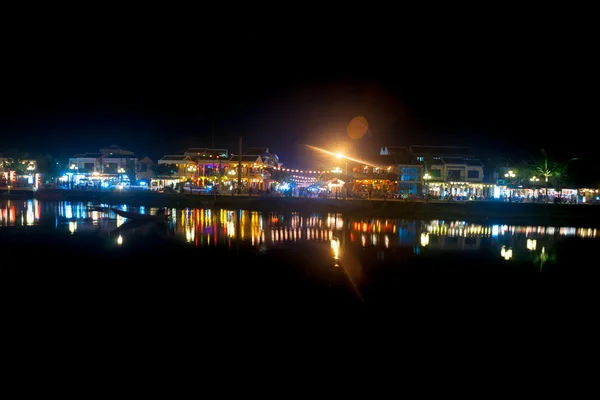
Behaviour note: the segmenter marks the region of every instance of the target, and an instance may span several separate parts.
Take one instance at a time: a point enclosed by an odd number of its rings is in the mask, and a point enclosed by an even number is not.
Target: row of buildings
[[[237,188],[238,180],[245,189],[266,190],[274,183],[272,179],[272,171],[283,168],[278,156],[267,148],[247,148],[244,154],[230,154],[228,149],[189,148],[182,154],[166,155],[158,161],[156,178],[151,181],[151,187],[156,190],[164,187],[173,186],[182,181],[192,182],[198,187],[208,187],[216,185],[227,190]]]
[[[524,161],[516,163],[508,159],[484,160],[471,148],[454,146],[382,146],[378,154],[364,154],[332,156],[329,170],[301,170],[284,165],[269,148],[248,148],[241,154],[231,154],[228,149],[190,148],[179,154],[167,154],[155,162],[147,157],[140,157],[128,150],[116,145],[111,145],[92,153],[77,154],[69,159],[68,166],[60,181],[66,185],[82,187],[110,187],[122,185],[135,185],[158,189],[169,187],[177,188],[181,183],[188,183],[199,188],[218,187],[223,191],[235,189],[240,181],[244,190],[265,190],[283,185],[284,181],[293,182],[300,187],[315,187],[328,184],[342,188],[347,193],[365,193],[394,194],[404,196],[420,196],[424,194],[442,198],[448,196],[466,197],[535,196],[545,193],[545,187],[549,187],[548,195],[552,195],[552,182],[546,184],[545,179],[531,174],[531,164]],[[6,170],[6,160],[0,159],[0,171],[3,180],[10,182],[18,179],[16,173]],[[26,177],[31,184],[30,174],[37,183],[35,162],[24,160],[30,173]],[[561,188],[561,193],[569,195],[577,194],[578,190]],[[593,195],[595,189],[589,189]]]
[[[191,148],[180,154],[165,155],[156,162],[147,157],[140,157],[128,150],[116,145],[101,148],[99,152],[78,154],[70,158],[67,169],[60,179],[63,184],[79,187],[88,187],[141,186],[157,189],[168,187],[176,187],[182,183],[190,183],[199,187],[214,185],[230,185],[238,179],[237,169],[241,165],[241,180],[244,186],[263,189],[268,187],[270,175],[269,171],[281,167],[278,156],[269,152],[269,148],[250,148],[242,155],[233,155],[226,149]]]
[[[0,156],[0,187],[13,186],[31,186],[36,187],[40,185],[42,178],[38,171],[37,162],[35,159],[16,159]]]

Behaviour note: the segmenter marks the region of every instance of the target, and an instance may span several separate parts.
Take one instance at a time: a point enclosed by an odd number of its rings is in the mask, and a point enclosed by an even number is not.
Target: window
[[[439,169],[432,169],[429,174],[433,178],[441,178],[441,172],[443,172]]]
[[[117,173],[118,168],[118,164],[114,163],[106,163],[104,167],[104,173]]]
[[[144,163],[143,162],[140,166],[140,172],[147,172],[148,170],[148,164]]]
[[[84,163],[84,171],[82,172],[94,172],[94,163]]]
[[[402,181],[418,181],[418,172],[417,168],[402,168],[401,182]]]
[[[478,170],[468,170],[467,173],[467,177],[473,179],[479,179],[480,177],[480,171]]]
[[[448,179],[451,180],[455,180],[457,181],[461,179],[461,177],[460,170],[449,170],[448,173]]]

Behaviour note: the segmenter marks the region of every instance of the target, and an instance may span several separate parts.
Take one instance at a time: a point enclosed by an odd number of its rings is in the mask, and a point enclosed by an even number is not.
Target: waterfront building
[[[111,145],[100,149],[100,151],[95,153],[89,152],[77,154],[70,158],[67,171],[60,180],[64,183],[68,183],[72,186],[99,188],[104,188],[122,185],[135,185],[137,180],[136,176],[139,171],[140,161],[133,152],[117,145]]]

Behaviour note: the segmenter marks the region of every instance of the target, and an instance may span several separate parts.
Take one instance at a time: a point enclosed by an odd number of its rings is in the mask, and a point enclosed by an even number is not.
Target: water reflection
[[[0,200],[0,227],[5,226],[30,226],[39,222],[42,213],[40,201],[33,199],[20,201],[18,200],[6,200],[4,201]]]
[[[555,247],[555,242],[559,237],[597,238],[597,230],[588,228],[528,226],[488,225],[472,224],[462,221],[416,221],[380,218],[345,218],[340,214],[316,214],[304,215],[296,213],[263,213],[252,211],[245,211],[197,209],[179,209],[179,222],[171,221],[171,227],[175,235],[196,246],[230,246],[242,243],[262,250],[295,243],[322,242],[330,247],[335,265],[342,258],[343,249],[377,249],[376,258],[380,260],[386,259],[386,251],[394,251],[401,248],[410,249],[414,254],[423,255],[439,252],[469,252],[490,249],[502,259],[509,261],[548,257],[548,250]]]
[[[340,214],[263,213],[243,210],[218,210],[191,208],[170,209],[171,218],[166,224],[146,223],[139,224],[115,214],[106,204],[59,202],[40,202],[34,199],[22,201],[8,200],[0,201],[0,227],[23,227],[39,225],[43,219],[52,221],[55,229],[63,229],[74,235],[94,233],[110,236],[114,247],[122,247],[146,240],[148,234],[172,238],[196,247],[218,246],[232,248],[236,246],[254,247],[258,252],[267,252],[280,246],[314,243],[324,247],[331,255],[332,264],[338,266],[348,259],[347,255],[358,254],[376,261],[388,260],[407,254],[423,257],[441,253],[472,253],[487,249],[499,260],[510,262],[532,262],[542,267],[556,258],[557,244],[566,239],[587,240],[599,240],[597,229],[578,227],[486,225],[474,224],[463,221],[420,221],[384,218],[345,218]],[[119,205],[122,210],[130,209],[143,214],[155,214],[158,208],[144,207],[135,208]],[[105,211],[98,211],[97,206],[105,207]]]

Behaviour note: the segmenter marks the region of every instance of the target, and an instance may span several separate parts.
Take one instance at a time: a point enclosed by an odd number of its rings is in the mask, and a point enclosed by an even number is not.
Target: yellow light
[[[345,156],[341,153],[337,153],[336,156],[336,157],[340,159],[344,157]]]
[[[340,247],[340,243],[338,239],[332,239],[330,242],[332,250],[333,250],[333,258],[336,260],[340,259],[339,258]]]
[[[501,257],[508,261],[509,260],[512,258],[513,252],[511,248],[509,247],[508,249],[506,246],[502,246],[501,251]]]
[[[429,243],[429,234],[427,233],[421,233],[420,241],[421,245],[421,246],[426,247]]]

